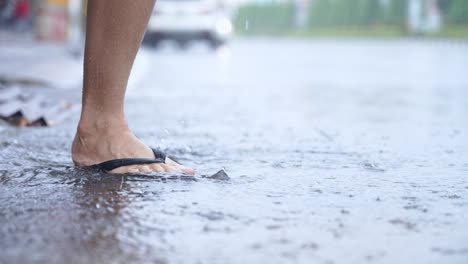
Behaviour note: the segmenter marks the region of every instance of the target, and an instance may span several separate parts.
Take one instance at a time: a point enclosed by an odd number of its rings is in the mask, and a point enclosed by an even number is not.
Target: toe
[[[142,165],[138,167],[139,171],[143,173],[151,173],[152,171],[152,169],[147,165]]]
[[[195,174],[195,170],[191,168],[186,167],[182,165],[181,165],[169,158],[166,158],[166,164],[171,166],[177,168],[178,171],[183,173],[193,175]]]
[[[163,168],[164,172],[175,173],[179,172],[176,167],[168,165],[168,164],[161,163],[160,166]]]
[[[150,165],[149,164],[150,169],[155,172],[164,172],[164,170],[159,164],[155,163]]]
[[[117,168],[113,170],[109,171],[109,173],[114,174],[118,174],[135,173],[140,173],[140,168],[138,166],[134,165],[130,166],[125,166]]]
[[[138,168],[139,167],[134,166],[136,167],[131,166],[133,167],[129,167],[127,168],[123,167],[124,172],[122,173],[138,173],[140,172]]]
[[[124,173],[136,174],[140,173],[149,174],[153,172],[157,172],[162,173],[160,172],[175,173],[180,173],[192,175],[195,175],[195,170],[181,165],[169,159],[164,163],[158,163],[143,165],[135,165],[120,167],[109,172],[115,174],[126,174]]]
[[[195,170],[191,168],[186,167],[179,165],[179,168],[184,174],[195,175]]]
[[[167,165],[174,166],[179,166],[179,164],[173,160],[167,157],[165,162],[166,162]]]

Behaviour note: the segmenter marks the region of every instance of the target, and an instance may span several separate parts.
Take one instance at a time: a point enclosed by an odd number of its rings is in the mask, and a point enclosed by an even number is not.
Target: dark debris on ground
[[[75,107],[64,95],[63,91],[59,92],[52,88],[47,87],[40,83],[26,80],[21,80],[17,82],[12,82],[1,79],[0,82],[0,119],[13,126],[26,126],[39,127],[50,126],[64,120]]]

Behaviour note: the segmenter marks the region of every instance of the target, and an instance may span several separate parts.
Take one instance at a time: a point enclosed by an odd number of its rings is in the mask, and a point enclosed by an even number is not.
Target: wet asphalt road
[[[24,129],[6,128],[0,132],[0,263],[405,263],[468,263],[468,44],[411,40],[383,41],[349,40],[345,41],[319,40],[315,41],[256,39],[235,41],[231,48],[212,53],[200,46],[181,53],[169,47],[157,52],[146,49],[145,55],[151,58],[151,66],[141,84],[128,92],[127,111],[131,126],[139,137],[152,146],[159,146],[198,170],[197,178],[155,175],[143,177],[109,176],[73,168],[69,152],[77,115],[61,125],[44,129]],[[231,179],[204,178],[199,175],[213,173],[224,167]]]

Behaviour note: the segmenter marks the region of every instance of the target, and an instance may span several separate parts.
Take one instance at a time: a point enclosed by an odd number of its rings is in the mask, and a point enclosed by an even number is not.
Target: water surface
[[[70,143],[76,125],[77,115],[54,127],[42,129],[24,128],[5,128],[0,134],[0,263],[220,263],[466,263],[468,259],[468,58],[468,46],[462,43],[403,40],[393,41],[322,41],[253,39],[235,41],[230,49],[213,54],[198,46],[182,54],[168,48],[158,51],[144,50],[151,62],[150,68],[139,85],[128,91],[127,112],[131,126],[139,137],[150,145],[161,147],[199,171],[197,177],[155,175],[142,177],[111,176],[73,168],[70,158]],[[199,175],[213,173],[222,168],[226,170],[231,179],[209,179]]]

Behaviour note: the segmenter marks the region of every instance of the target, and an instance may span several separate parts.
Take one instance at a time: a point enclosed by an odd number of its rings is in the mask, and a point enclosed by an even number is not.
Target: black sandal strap
[[[120,167],[132,165],[152,164],[155,163],[165,163],[166,158],[166,154],[162,151],[157,149],[152,149],[155,157],[154,159],[146,158],[132,158],[116,159],[103,162],[92,166],[102,171],[107,172],[115,169]]]
[[[154,154],[155,158],[156,159],[160,159],[165,161],[162,163],[165,163],[166,158],[166,154],[162,151],[158,149],[154,149],[154,147],[152,150]]]

